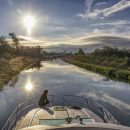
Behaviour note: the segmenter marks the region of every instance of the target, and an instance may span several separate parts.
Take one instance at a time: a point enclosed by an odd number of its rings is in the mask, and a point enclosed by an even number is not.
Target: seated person
[[[45,107],[48,103],[49,105],[49,100],[47,99],[48,91],[49,90],[44,90],[44,92],[41,96],[39,102],[39,106],[41,107]]]

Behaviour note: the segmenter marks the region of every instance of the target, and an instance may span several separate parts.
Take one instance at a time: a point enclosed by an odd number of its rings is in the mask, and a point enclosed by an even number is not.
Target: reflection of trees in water
[[[111,80],[107,77],[105,77],[104,76],[103,81],[109,81]]]
[[[10,87],[14,87],[20,76],[21,77],[26,77],[24,75],[20,74],[16,76],[10,81],[9,85]],[[37,68],[37,70],[41,70],[39,69],[44,66],[41,65],[41,61],[39,59],[35,64],[29,65],[31,66],[26,69],[29,69],[32,68],[30,69]]]
[[[24,77],[20,74],[16,76],[10,81],[9,85],[10,87],[14,87],[19,78],[19,76],[20,76]]]
[[[33,69],[33,68],[37,68],[35,69],[40,70],[41,67],[43,67],[41,63],[41,60],[38,60],[36,63],[29,67]]]

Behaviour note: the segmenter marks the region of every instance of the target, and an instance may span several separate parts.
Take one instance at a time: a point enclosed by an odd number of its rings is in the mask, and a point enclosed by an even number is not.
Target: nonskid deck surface
[[[16,127],[15,130],[16,130],[27,127],[37,125],[39,125],[39,120],[42,119],[64,119],[70,117],[71,117],[75,118],[77,115],[81,117],[82,118],[91,118],[91,121],[94,122],[103,122],[103,120],[95,114],[89,110],[85,108],[83,108],[80,110],[70,108],[66,107],[65,108],[64,110],[55,110],[54,107],[49,107],[51,108],[44,109],[38,108],[34,109],[29,112],[18,122]]]

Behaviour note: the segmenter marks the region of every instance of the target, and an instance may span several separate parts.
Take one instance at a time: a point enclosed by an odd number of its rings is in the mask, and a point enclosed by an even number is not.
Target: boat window
[[[67,119],[39,119],[39,125],[54,125],[52,126],[57,125],[67,124],[71,123],[70,124],[76,123],[80,124],[78,123],[82,124],[85,124],[91,122],[93,122],[93,119],[91,118],[84,118],[82,119],[82,123],[78,120],[76,118],[72,118],[72,119],[69,123],[65,120]]]
[[[39,125],[58,125],[65,124],[65,119],[40,119],[39,121]]]

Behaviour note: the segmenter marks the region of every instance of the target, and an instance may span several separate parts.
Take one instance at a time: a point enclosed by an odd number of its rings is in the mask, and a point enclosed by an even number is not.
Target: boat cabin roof
[[[105,122],[102,119],[95,114],[89,110],[85,108],[78,108],[80,109],[67,107],[57,106],[53,106],[55,107],[43,108],[36,108],[27,113],[21,120],[17,122],[16,130],[23,128],[24,128],[37,125],[49,125],[53,126],[65,124],[72,124],[76,123],[80,124],[80,120],[76,118],[82,118],[84,123],[92,122]],[[71,120],[71,123],[68,123],[69,120]]]

